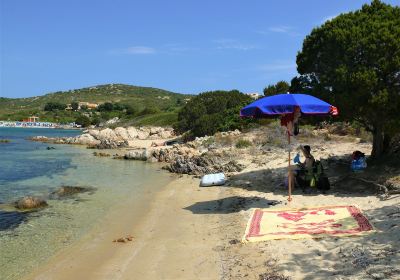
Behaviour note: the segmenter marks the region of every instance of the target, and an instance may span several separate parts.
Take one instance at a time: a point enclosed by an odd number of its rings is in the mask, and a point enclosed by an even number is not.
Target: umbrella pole
[[[292,201],[291,193],[292,189],[292,178],[291,161],[290,141],[290,131],[288,126],[287,125],[288,141],[289,148],[288,151],[288,200],[289,202]]]

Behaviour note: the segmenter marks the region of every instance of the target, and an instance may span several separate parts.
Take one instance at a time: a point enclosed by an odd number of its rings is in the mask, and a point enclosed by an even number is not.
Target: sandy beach
[[[294,279],[349,279],[367,279],[368,273],[376,276],[385,275],[390,279],[399,272],[396,267],[400,256],[398,248],[399,205],[400,197],[384,202],[373,196],[349,197],[339,197],[334,194],[307,196],[295,193],[293,202],[287,205],[285,195],[239,188],[214,187],[198,188],[199,180],[185,176],[174,181],[158,194],[151,204],[148,212],[137,218],[128,204],[111,213],[89,234],[73,246],[65,250],[50,260],[48,264],[31,274],[25,279],[200,279],[259,279],[259,275],[265,273],[290,276]],[[278,201],[287,207],[294,207],[310,205],[355,204],[359,205],[377,229],[377,233],[363,237],[287,240],[279,240],[245,244],[239,243],[253,207],[282,207],[281,205],[269,206],[270,201]],[[134,241],[125,243],[113,243],[112,240],[129,234],[134,235]],[[136,218],[137,223],[131,223]]]
[[[242,157],[242,162],[247,162],[247,168],[230,176],[226,186],[199,187],[199,179],[188,175],[177,175],[175,180],[147,199],[139,206],[134,204],[131,198],[120,204],[81,240],[53,257],[48,263],[32,273],[24,279],[247,279],[259,279],[263,275],[278,277],[273,279],[350,279],[396,279],[399,272],[397,265],[400,259],[398,231],[400,223],[400,196],[395,195],[386,200],[381,199],[374,188],[353,180],[347,180],[343,185],[335,186],[325,195],[316,190],[306,193],[296,189],[293,194],[293,201],[288,204],[286,188],[280,183],[285,173],[286,160],[273,153],[258,159],[246,152]],[[357,237],[338,237],[292,240],[277,240],[244,244],[240,242],[253,208],[290,208],[325,205],[358,205],[376,229],[376,233]],[[317,159],[333,155],[342,156],[352,152],[353,142],[333,142],[322,145],[314,142],[314,154]],[[132,235],[135,240],[125,243],[112,242],[116,238]],[[371,144],[358,144],[361,150],[368,152]]]
[[[400,0],[316,1],[195,1],[0,1],[0,91],[0,280],[400,280]]]

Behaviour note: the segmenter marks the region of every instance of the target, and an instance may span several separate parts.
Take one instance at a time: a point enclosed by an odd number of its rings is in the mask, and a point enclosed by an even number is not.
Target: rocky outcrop
[[[244,166],[240,164],[235,161],[230,161],[226,163],[220,161],[217,157],[198,156],[190,157],[186,157],[182,156],[177,158],[174,162],[164,168],[171,172],[176,173],[195,175],[201,175],[220,172],[239,172],[244,169]]]
[[[171,162],[175,160],[177,158],[183,156],[188,157],[192,157],[200,154],[199,150],[195,149],[194,147],[189,144],[184,144],[180,145],[174,145],[171,147],[153,148],[149,153],[149,160],[155,162]]]
[[[59,144],[75,144],[86,145],[93,148],[104,149],[113,149],[134,146],[134,140],[144,140],[167,139],[171,138],[175,135],[172,128],[154,127],[138,127],[140,128],[130,127],[126,128],[118,127],[114,129],[106,128],[101,130],[95,129],[91,129],[86,131],[81,135],[74,137],[52,138],[48,138],[44,136],[37,136],[30,138],[30,140],[50,143]]]
[[[97,139],[95,139],[92,135],[88,134],[83,134],[79,136],[71,139],[71,143],[73,143],[85,145],[96,145],[101,143],[101,141]]]
[[[46,201],[42,199],[37,197],[27,196],[28,197],[24,197],[14,203],[14,206],[18,209],[23,210],[27,210],[41,208],[48,206],[47,202]]]

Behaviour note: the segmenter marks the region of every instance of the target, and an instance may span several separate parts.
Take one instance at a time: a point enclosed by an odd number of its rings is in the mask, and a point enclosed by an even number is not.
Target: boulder
[[[134,139],[138,138],[138,132],[136,128],[134,127],[128,127],[127,130],[127,134],[128,134],[130,139]]]
[[[88,134],[89,134],[94,137],[94,138],[99,139],[99,130],[95,129],[90,129],[92,130],[88,130]]]
[[[222,162],[219,158],[215,157],[201,156],[179,156],[169,165],[164,168],[170,171],[170,172],[194,175],[201,175],[214,173],[225,172],[239,172],[244,169],[243,165],[239,164],[235,161],[231,161],[227,163]]]
[[[47,202],[46,201],[42,199],[37,197],[27,196],[28,197],[23,197],[23,198],[15,202],[15,207],[22,210],[33,209],[42,208],[48,206]]]
[[[162,130],[163,132],[163,128],[159,127],[151,127],[150,130],[150,135],[152,135],[160,133]]]
[[[158,134],[161,139],[167,139],[173,137],[173,135],[172,131],[168,130],[164,130],[164,131],[159,132],[159,134]]]
[[[98,144],[95,146],[94,147],[98,149],[114,149],[128,147],[128,141],[124,141],[112,140],[104,139],[100,141],[100,144]]]
[[[131,150],[126,153],[124,157],[125,159],[136,160],[141,160],[146,161],[149,157],[147,149],[138,149],[134,150]]]
[[[44,142],[48,142],[50,138],[49,138],[45,136],[32,136],[34,137],[30,137],[29,140],[33,141]]]
[[[114,129],[114,131],[117,137],[121,138],[120,139],[125,141],[126,140],[130,140],[130,137],[126,129],[122,127],[118,127]]]
[[[150,133],[150,131],[145,129],[140,129],[142,130],[138,130],[138,139],[143,140],[147,139],[149,137]]]
[[[100,144],[101,141],[96,139],[90,134],[83,134],[81,135],[76,137],[74,141],[75,143],[85,145],[95,145]]]
[[[117,117],[115,117],[105,122],[106,125],[114,124],[118,122],[119,120],[119,118]]]
[[[116,134],[112,129],[108,128],[101,130],[98,135],[97,139],[102,141],[103,140],[114,141],[119,140]]]

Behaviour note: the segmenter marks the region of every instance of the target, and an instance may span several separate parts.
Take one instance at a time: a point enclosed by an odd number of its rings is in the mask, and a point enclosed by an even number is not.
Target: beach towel
[[[242,242],[252,242],[279,239],[294,239],[311,238],[351,236],[355,236],[368,234],[374,231],[373,227],[365,216],[361,212],[359,208],[355,206],[323,206],[316,207],[293,209],[254,209],[247,226]]]

